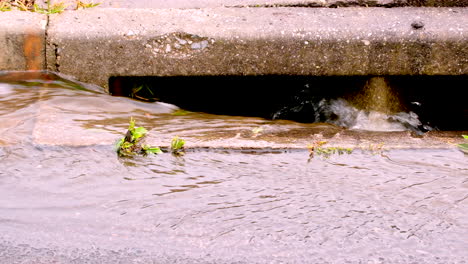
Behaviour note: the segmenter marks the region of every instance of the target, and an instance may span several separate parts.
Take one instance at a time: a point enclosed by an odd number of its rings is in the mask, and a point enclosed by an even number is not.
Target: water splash
[[[422,125],[418,117],[418,115],[413,112],[398,112],[392,114],[374,110],[363,110],[355,107],[347,101],[343,99],[338,99],[334,100],[321,102],[328,111],[326,122],[356,130],[379,131],[405,131],[407,130],[419,132]]]
[[[286,119],[290,116],[307,115],[312,122],[324,122],[351,129],[373,131],[412,131],[420,133],[424,130],[432,130],[429,126],[424,126],[415,112],[407,111],[397,95],[384,77],[372,77],[367,81],[362,90],[345,98],[332,99],[320,98],[311,95],[311,91],[307,87],[293,98],[293,103],[281,109],[273,114],[273,119]]]
[[[361,91],[350,99],[351,103],[358,108],[367,111],[374,111],[386,114],[394,114],[403,111],[403,107],[398,96],[388,83],[384,77],[371,77],[367,82]]]

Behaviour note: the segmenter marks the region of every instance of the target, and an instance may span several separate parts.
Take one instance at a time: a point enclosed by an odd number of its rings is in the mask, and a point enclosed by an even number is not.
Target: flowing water
[[[200,113],[186,113],[169,104],[139,102],[121,97],[112,97],[101,92],[98,87],[85,86],[46,73],[36,73],[31,76],[7,74],[0,76],[0,262],[5,263],[437,263],[466,263],[468,259],[468,165],[466,155],[446,143],[465,132],[445,133],[412,137],[410,132],[359,132],[323,124],[303,124],[254,118],[219,116]],[[208,147],[188,149],[185,156],[177,157],[167,153],[155,156],[127,158],[118,158],[111,145],[124,134],[130,116],[151,130],[153,142],[166,142],[174,135],[185,135],[188,148],[193,144]],[[303,142],[322,139],[339,142],[370,145],[349,155],[333,155],[329,158],[315,157],[311,160]],[[391,138],[416,145],[429,141],[428,148],[386,149],[370,143],[385,140],[391,144]],[[243,146],[247,144],[256,148],[231,150],[213,146]]]
[[[299,96],[293,106],[287,106],[274,114],[272,119],[277,119],[292,112],[301,112],[307,106],[313,110],[309,111],[314,117],[314,122],[324,122],[351,129],[371,131],[405,131],[410,130],[419,133],[432,130],[430,126],[421,122],[417,114],[411,111],[407,111],[401,103],[400,99],[389,84],[386,81],[384,77],[372,77],[359,92],[350,96],[346,99],[342,98],[323,99],[310,96]]]

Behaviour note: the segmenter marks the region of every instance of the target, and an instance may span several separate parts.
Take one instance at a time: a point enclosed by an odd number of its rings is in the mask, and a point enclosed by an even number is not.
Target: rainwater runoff
[[[109,90],[78,82],[50,72],[1,72],[0,80],[0,263],[468,263],[468,167],[467,156],[455,147],[447,148],[452,140],[468,133],[467,76],[366,76],[338,77],[276,76],[116,77],[109,80]],[[186,155],[176,156],[167,153],[146,156],[118,157],[113,144],[125,135],[131,117],[148,130],[152,141],[167,145],[176,134],[186,140]],[[339,145],[362,146],[351,154],[313,155],[311,150],[324,148],[332,141]],[[404,145],[411,141],[411,148],[386,148],[390,141]]]

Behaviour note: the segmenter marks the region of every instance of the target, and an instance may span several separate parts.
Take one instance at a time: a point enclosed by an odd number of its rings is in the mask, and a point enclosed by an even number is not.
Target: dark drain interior
[[[333,114],[322,113],[319,105],[325,101],[340,98],[351,100],[359,95],[373,77],[369,76],[322,77],[300,76],[172,76],[170,77],[112,77],[109,81],[109,90],[112,95],[125,96],[147,101],[159,101],[174,104],[186,110],[216,114],[246,116],[256,116],[271,119],[275,118],[292,120],[300,122],[323,122],[333,117]],[[416,113],[422,123],[434,129],[445,130],[468,130],[468,76],[386,76],[384,79],[398,103],[402,111]],[[369,98],[362,98],[360,104],[368,104]],[[378,92],[377,97],[382,97]]]

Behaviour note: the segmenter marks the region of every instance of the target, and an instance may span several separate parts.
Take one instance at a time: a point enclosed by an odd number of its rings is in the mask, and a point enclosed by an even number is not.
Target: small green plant
[[[161,149],[158,147],[152,147],[148,145],[143,145],[143,149],[145,154],[161,154],[163,153]]]
[[[66,9],[68,5],[64,2],[56,2],[52,4],[50,0],[48,0],[47,3],[47,7],[45,8],[43,8],[36,4],[33,5],[33,12],[35,12],[43,14],[54,14],[61,13]]]
[[[181,139],[177,136],[172,139],[170,148],[172,153],[175,155],[180,156],[185,154],[184,149],[185,144],[185,140]]]
[[[353,151],[351,148],[333,147],[328,147],[326,148],[318,148],[315,150],[315,154],[323,157],[328,158],[332,155],[336,154],[340,155],[347,154],[352,154],[352,150]]]
[[[326,159],[330,158],[332,155],[336,154],[340,155],[347,154],[352,154],[353,150],[352,148],[332,147],[321,147],[326,144],[328,143],[325,141],[318,141],[308,146],[309,152],[309,157],[308,162],[309,162],[316,156],[321,156]]]
[[[151,89],[148,85],[142,85],[134,87],[131,90],[129,97],[132,98],[144,101],[154,102],[155,101],[159,101],[159,99],[154,96],[154,94]]]
[[[89,8],[95,7],[101,4],[102,3],[93,3],[92,1],[90,2],[85,2],[78,0],[76,1],[76,5],[75,9],[77,10]]]
[[[465,144],[459,144],[457,145],[460,150],[465,153],[468,154],[468,143],[463,143]],[[467,140],[468,140],[468,135],[461,135]]]
[[[151,154],[159,154],[163,152],[157,147],[153,147],[142,143],[144,138],[148,132],[144,127],[135,127],[135,120],[131,117],[127,132],[124,138],[120,139],[116,144],[116,149],[119,156],[132,156],[140,154],[144,155]]]

